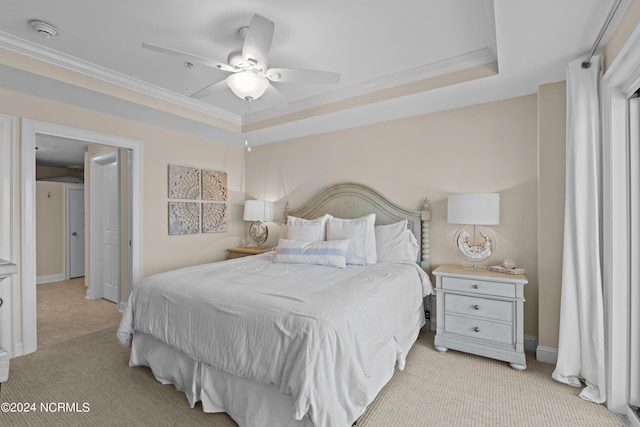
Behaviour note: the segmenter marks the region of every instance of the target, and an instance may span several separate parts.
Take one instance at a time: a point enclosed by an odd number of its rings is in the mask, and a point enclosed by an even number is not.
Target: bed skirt
[[[300,420],[294,419],[294,401],[291,396],[283,394],[273,385],[257,383],[247,378],[240,377],[220,370],[204,363],[193,360],[184,353],[146,334],[134,333],[129,366],[146,366],[150,367],[156,379],[163,384],[172,384],[179,390],[184,392],[191,407],[200,401],[205,412],[225,412],[242,427],[264,427],[264,425],[290,427],[313,427],[307,414]],[[417,338],[422,322],[418,322],[412,330],[407,330],[404,335],[389,343],[376,354],[372,376],[368,378],[367,391],[368,403],[371,403],[378,393],[393,375],[396,362],[400,370],[404,368],[406,354]],[[353,421],[365,411],[366,407],[353,409],[357,415]]]

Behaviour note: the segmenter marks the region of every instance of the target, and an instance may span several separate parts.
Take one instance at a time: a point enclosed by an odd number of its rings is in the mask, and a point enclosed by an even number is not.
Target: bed
[[[281,239],[276,250],[264,254],[174,270],[147,277],[133,289],[117,335],[123,344],[131,346],[130,366],[149,366],[157,380],[183,391],[192,407],[200,401],[205,412],[226,412],[241,426],[351,426],[392,376],[396,365],[403,370],[406,355],[425,322],[424,299],[433,289],[425,271],[429,266],[429,213],[427,200],[422,211],[405,210],[393,204],[369,187],[350,183],[331,186],[299,210],[285,209],[289,237],[306,236],[309,231],[323,230],[317,239]],[[371,244],[372,228],[378,240]],[[372,244],[379,250],[368,254]],[[401,251],[414,244],[416,250]]]

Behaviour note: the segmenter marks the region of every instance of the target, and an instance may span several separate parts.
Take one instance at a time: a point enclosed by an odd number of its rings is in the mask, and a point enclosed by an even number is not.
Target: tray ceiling
[[[565,64],[589,50],[614,0],[539,0],[408,0],[400,2],[373,0],[305,2],[285,0],[265,2],[244,0],[205,2],[200,0],[113,2],[81,0],[0,0],[0,87],[41,96],[238,145],[242,139],[242,131],[251,130],[253,144],[266,143],[536,92],[537,85],[564,79]],[[243,45],[237,30],[248,23],[255,12],[275,22],[275,33],[268,64],[273,67],[307,68],[339,72],[342,78],[338,84],[318,85],[274,83],[288,101],[287,107],[278,110],[264,98],[252,102],[250,124],[246,118],[247,104],[227,90],[199,100],[188,95],[228,75],[224,72],[196,64],[188,69],[181,60],[141,48],[143,42],[157,44],[225,62],[230,51]],[[49,39],[41,37],[27,24],[30,19],[41,19],[57,27],[61,34]]]

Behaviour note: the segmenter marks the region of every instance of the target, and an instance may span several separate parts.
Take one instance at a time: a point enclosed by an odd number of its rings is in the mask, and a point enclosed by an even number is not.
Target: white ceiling
[[[20,70],[10,64],[0,64],[0,87],[11,89],[206,137],[240,146],[244,138],[236,131],[245,120],[246,104],[228,90],[197,101],[187,95],[228,75],[224,72],[199,65],[187,69],[181,60],[141,48],[143,41],[189,52],[225,62],[229,52],[242,46],[236,29],[248,24],[254,12],[276,22],[269,66],[317,69],[341,73],[341,83],[325,85],[274,84],[290,103],[285,109],[276,109],[264,98],[251,103],[251,123],[260,122],[251,133],[252,144],[261,144],[533,93],[540,84],[564,79],[567,62],[584,56],[590,49],[615,0],[399,0],[326,0],[314,2],[287,0],[263,0],[205,1],[200,0],[111,2],[99,0],[0,0],[0,48],[11,50],[147,94],[231,124],[225,128],[191,117],[177,116],[145,105]],[[356,97],[497,61],[499,74],[445,87],[353,103]],[[43,19],[60,29],[59,37],[43,39],[27,25],[30,19]],[[354,107],[338,109],[329,104],[344,100]],[[613,22],[614,27],[630,1],[625,0]],[[291,114],[310,109],[316,109],[304,114]]]
[[[42,135],[38,134],[36,137],[36,165],[40,166],[63,167],[67,168],[84,169],[84,154],[88,149],[89,143],[73,139],[65,138],[49,135]]]

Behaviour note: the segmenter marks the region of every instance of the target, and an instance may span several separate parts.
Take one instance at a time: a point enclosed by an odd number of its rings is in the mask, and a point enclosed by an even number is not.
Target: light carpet
[[[528,354],[526,371],[514,371],[506,363],[453,351],[439,353],[433,349],[433,333],[423,333],[408,355],[405,371],[398,371],[357,423],[358,427],[425,426],[621,426],[619,419],[603,406],[584,401],[578,397],[579,390],[551,380],[552,365],[541,363]],[[29,413],[0,413],[0,425],[23,426],[59,425],[70,426],[141,425],[156,426],[199,426],[232,427],[237,425],[225,414],[206,414],[200,406],[190,408],[184,395],[172,386],[159,384],[147,368],[128,368],[129,350],[118,343],[114,328],[108,329],[45,348],[34,353],[11,360],[9,380],[1,386],[0,400],[7,403],[36,405],[36,411]]]

